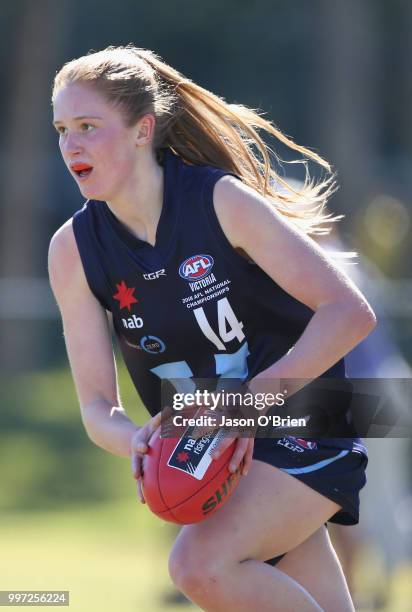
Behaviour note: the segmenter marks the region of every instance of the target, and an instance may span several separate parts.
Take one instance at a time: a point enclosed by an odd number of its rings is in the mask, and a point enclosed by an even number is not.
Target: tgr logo
[[[190,257],[181,264],[179,268],[179,275],[184,279],[189,281],[194,280],[198,280],[202,278],[210,273],[214,264],[213,258],[209,255],[202,254],[198,254]]]
[[[147,273],[143,274],[144,279],[147,280],[153,280],[157,279],[161,276],[166,276],[166,274],[165,269],[162,269],[155,272]]]

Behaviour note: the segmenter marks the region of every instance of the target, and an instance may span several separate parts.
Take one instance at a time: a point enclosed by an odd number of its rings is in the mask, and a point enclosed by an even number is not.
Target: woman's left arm
[[[214,194],[214,202],[216,214],[226,237],[234,248],[242,250],[274,280],[282,289],[315,312],[301,336],[290,351],[249,383],[250,390],[263,390],[258,383],[259,379],[312,379],[320,376],[366,337],[376,325],[376,317],[366,299],[346,274],[336,266],[317,243],[298,229],[261,196],[235,178],[226,175],[216,183]],[[228,444],[223,441],[224,446],[219,447],[221,453]]]
[[[215,210],[223,231],[233,247],[242,249],[257,264],[287,293],[313,310],[314,314],[298,341],[290,352],[259,376],[276,378],[314,378],[321,375],[367,336],[375,326],[376,318],[368,302],[347,275],[335,265],[316,242],[298,230],[265,199],[233,177],[225,176],[216,184],[214,196]]]

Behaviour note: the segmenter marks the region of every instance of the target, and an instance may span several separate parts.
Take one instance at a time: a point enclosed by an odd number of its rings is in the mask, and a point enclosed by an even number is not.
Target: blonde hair
[[[151,51],[129,45],[125,47],[110,47],[98,52],[93,52],[65,64],[55,77],[53,88],[52,102],[60,89],[70,84],[78,82],[92,85],[122,111],[127,125],[133,125],[143,115],[149,112],[156,116],[156,126],[153,144],[156,150],[168,147],[189,164],[214,166],[235,174],[245,183],[273,203],[281,214],[285,215],[307,234],[329,234],[330,224],[341,219],[343,215],[335,216],[325,210],[326,202],[337,187],[328,162],[311,150],[297,144],[257,111],[238,104],[229,104],[222,98],[197,85],[167,64]],[[305,169],[305,181],[298,187],[284,178],[275,170],[274,163],[281,168],[281,160],[262,138],[259,131],[265,132],[301,155],[302,159],[287,163],[302,163]],[[307,164],[308,160],[314,161],[326,171],[326,177],[317,182],[309,176]]]

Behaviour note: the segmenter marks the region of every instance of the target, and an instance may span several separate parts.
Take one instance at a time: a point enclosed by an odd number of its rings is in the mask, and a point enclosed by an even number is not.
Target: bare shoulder
[[[50,241],[48,257],[48,265],[50,282],[57,299],[64,294],[66,289],[72,293],[75,287],[82,288],[87,291],[88,287],[73,230],[71,218],[57,230]]]
[[[52,265],[53,269],[61,265],[73,263],[80,261],[80,257],[78,251],[72,225],[72,219],[69,219],[55,232],[51,239],[49,247],[49,266]]]
[[[286,223],[275,207],[257,192],[234,177],[227,174],[217,182],[214,191],[214,208],[220,224],[228,239],[234,247],[245,248],[247,236],[252,232],[258,231],[260,226],[270,223],[272,232],[276,225],[281,226]]]
[[[242,206],[246,206],[252,202],[260,201],[262,205],[267,204],[266,200],[256,191],[237,178],[231,175],[225,175],[216,182],[214,196],[214,200],[217,201],[225,200],[229,206],[242,202]]]
[[[232,246],[243,251],[282,288],[294,298],[315,310],[323,304],[341,301],[350,301],[358,304],[365,303],[365,299],[349,278],[335,264],[317,243],[277,210],[275,205],[237,179],[226,176],[216,183],[214,195],[215,211],[223,231]]]

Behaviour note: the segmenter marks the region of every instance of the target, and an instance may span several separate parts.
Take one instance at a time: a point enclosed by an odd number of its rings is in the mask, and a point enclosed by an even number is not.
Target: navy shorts
[[[272,465],[293,476],[318,492],[340,505],[341,509],[329,519],[329,522],[345,525],[356,525],[359,521],[359,492],[366,482],[366,468],[368,461],[366,454],[356,451],[350,451],[322,445],[320,440],[312,442],[292,437],[255,439],[253,458]],[[267,562],[278,562],[282,555]]]

